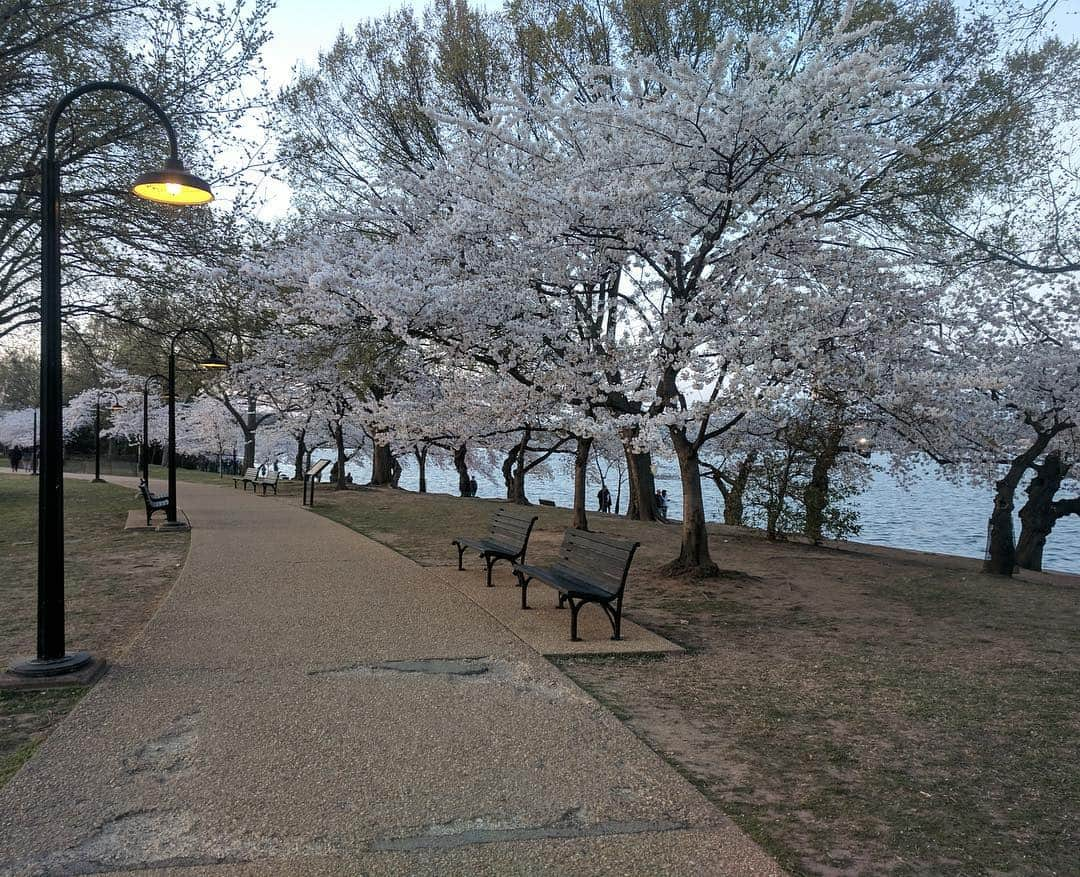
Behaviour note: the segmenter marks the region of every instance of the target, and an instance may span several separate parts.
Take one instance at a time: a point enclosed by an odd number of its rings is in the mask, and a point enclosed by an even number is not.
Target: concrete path
[[[476,605],[413,562],[288,500],[184,483],[181,501],[193,524],[191,551],[180,580],[142,636],[0,793],[0,874],[88,874],[167,869],[168,875],[399,874],[779,874],[777,866],[611,715]]]

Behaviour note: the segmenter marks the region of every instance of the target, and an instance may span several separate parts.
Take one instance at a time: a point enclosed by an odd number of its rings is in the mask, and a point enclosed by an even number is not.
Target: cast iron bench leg
[[[532,577],[526,577],[521,571],[515,571],[515,576],[517,577],[521,591],[521,608],[525,610],[529,609],[527,602],[527,587]]]
[[[608,618],[613,630],[612,640],[620,640],[621,612],[621,605],[617,608],[613,610],[609,603],[600,603],[601,608],[603,609]]]
[[[571,620],[571,640],[576,642],[581,640],[577,634],[577,628],[578,614],[585,601],[579,600],[575,605],[575,601],[568,594],[567,599],[570,605],[572,615]]]
[[[463,566],[462,562],[464,551],[468,549],[464,546],[457,542],[452,543],[457,547],[458,553],[458,570],[463,572]]]
[[[492,569],[493,565],[498,559],[497,557],[489,555],[485,555],[485,560],[487,564],[487,587],[492,587]]]

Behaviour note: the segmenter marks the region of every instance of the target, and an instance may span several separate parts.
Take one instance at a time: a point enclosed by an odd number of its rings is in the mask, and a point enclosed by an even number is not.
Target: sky
[[[360,20],[382,16],[405,5],[420,10],[427,4],[421,0],[328,0],[278,0],[277,5],[270,15],[269,22],[274,36],[266,50],[264,56],[271,84],[279,87],[289,81],[291,68],[299,61],[310,64],[316,59],[319,51],[329,46],[342,28],[350,31]],[[494,0],[482,0],[482,6],[495,7],[502,5]]]

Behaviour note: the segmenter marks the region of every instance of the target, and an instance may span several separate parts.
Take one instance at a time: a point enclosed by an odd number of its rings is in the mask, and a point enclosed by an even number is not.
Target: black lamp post
[[[154,381],[167,382],[166,376],[159,374],[154,374],[147,377],[144,382],[143,397],[142,439],[140,448],[141,458],[142,479],[149,487],[149,466],[150,446],[148,432],[148,400],[149,384]]]
[[[64,623],[63,438],[62,411],[60,240],[59,230],[60,164],[56,157],[56,130],[62,113],[76,98],[95,91],[113,91],[130,95],[149,107],[165,129],[170,153],[161,170],[137,177],[131,189],[134,195],[157,202],[178,205],[204,204],[214,199],[207,183],[186,171],[178,158],[177,140],[174,128],[161,107],[148,96],[130,85],[112,82],[91,82],[74,89],[61,98],[47,121],[41,189],[42,243],[41,298],[41,409],[42,428],[39,484],[37,610],[37,657],[11,666],[11,673],[26,677],[49,677],[74,671],[92,662],[88,652],[66,653]]]
[[[119,404],[119,399],[116,393],[112,391],[97,392],[95,404],[95,476],[92,483],[104,483],[104,479],[101,478],[100,471],[100,434],[101,424],[100,420],[102,395],[107,395],[112,396],[114,403],[109,410],[114,412],[123,410],[123,406]]]
[[[189,333],[201,335],[209,347],[209,355],[194,362],[198,367],[206,369],[223,369],[228,367],[228,363],[217,355],[213,339],[204,331],[196,327],[184,326],[171,337],[168,373],[168,390],[169,396],[168,419],[168,493],[167,520],[163,527],[182,527],[187,526],[177,521],[176,492],[176,449],[175,416],[176,386],[175,376],[176,344],[180,337]]]

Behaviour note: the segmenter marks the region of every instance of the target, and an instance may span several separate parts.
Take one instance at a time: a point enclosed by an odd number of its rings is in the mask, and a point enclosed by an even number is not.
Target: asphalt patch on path
[[[476,676],[489,672],[491,665],[487,660],[480,658],[468,658],[464,659],[429,659],[388,661],[369,664],[357,664],[341,667],[309,670],[306,675],[315,676],[343,677],[383,673],[416,673],[440,676]]]

